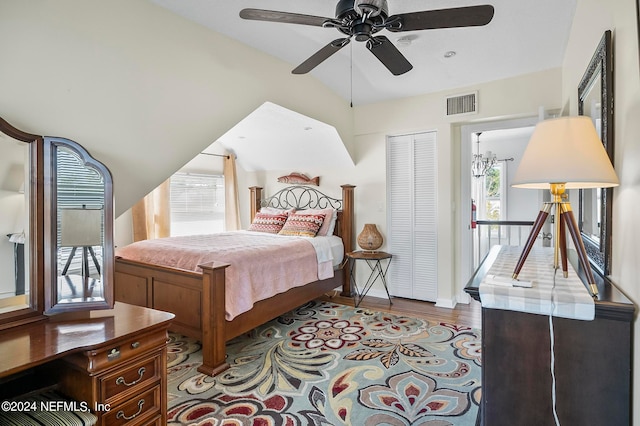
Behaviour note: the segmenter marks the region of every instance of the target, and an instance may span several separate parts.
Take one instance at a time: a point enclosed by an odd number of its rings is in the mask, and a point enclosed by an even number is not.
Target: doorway
[[[517,242],[518,234],[525,241],[528,235],[528,228],[512,231],[502,226],[484,222],[500,222],[533,221],[543,201],[543,191],[536,190],[512,188],[510,183],[513,179],[521,158],[535,125],[539,120],[537,116],[521,119],[517,119],[465,125],[461,127],[460,172],[460,225],[460,264],[458,280],[458,301],[468,302],[468,296],[463,290],[479,263],[491,246],[498,242],[504,243],[507,236]],[[476,169],[472,170],[472,160],[481,154],[484,161],[487,157],[495,159],[480,175]],[[478,223],[482,223],[483,228],[478,227]]]

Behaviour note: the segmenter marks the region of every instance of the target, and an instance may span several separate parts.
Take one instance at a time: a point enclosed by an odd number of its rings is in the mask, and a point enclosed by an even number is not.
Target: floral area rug
[[[196,372],[201,360],[200,342],[172,333],[169,345],[168,390],[169,397],[168,420],[169,425],[217,426],[222,425],[398,425],[459,426],[474,425],[481,395],[481,375],[480,330],[449,324],[430,324],[423,320],[325,302],[312,302],[227,343],[227,356],[231,367],[216,377],[210,377]]]

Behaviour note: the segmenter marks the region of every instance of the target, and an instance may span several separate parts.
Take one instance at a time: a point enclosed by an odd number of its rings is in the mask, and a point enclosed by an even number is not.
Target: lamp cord
[[[552,387],[551,391],[552,401],[552,406],[553,414],[556,426],[560,426],[560,422],[557,413],[556,405],[557,403],[555,370],[555,352],[553,317],[553,313],[555,309],[555,304],[554,299],[556,284],[556,278],[558,267],[554,267],[553,282],[551,293],[551,309],[549,315],[550,347],[551,351],[550,368],[552,380]]]

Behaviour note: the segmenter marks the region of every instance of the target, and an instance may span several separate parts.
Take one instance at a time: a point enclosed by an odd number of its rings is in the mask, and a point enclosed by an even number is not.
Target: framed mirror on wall
[[[578,114],[591,117],[609,157],[613,164],[614,152],[613,91],[613,67],[612,32],[606,30],[578,86]],[[611,225],[613,188],[604,189],[587,189],[579,191],[579,199],[578,222],[587,254],[594,269],[604,276],[609,275],[611,263]]]
[[[49,208],[49,214],[45,215],[45,255],[49,285],[45,294],[45,314],[72,310],[105,309],[113,307],[113,214],[112,180],[109,170],[101,163],[92,158],[82,146],[68,139],[45,137],[44,142],[45,181],[49,183],[45,188],[45,203]]]

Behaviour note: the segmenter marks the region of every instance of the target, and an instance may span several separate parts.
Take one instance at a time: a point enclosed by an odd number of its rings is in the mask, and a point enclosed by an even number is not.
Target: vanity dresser
[[[24,240],[24,256],[20,259],[15,258],[10,240],[0,242],[0,402],[0,424],[26,424],[19,416],[48,416],[44,424],[166,425],[167,399],[167,332],[174,314],[113,301],[113,200],[111,175],[106,167],[75,142],[64,138],[44,137],[21,131],[0,118],[0,176],[7,176],[0,181],[0,231]],[[75,412],[88,414],[82,422],[66,422]],[[24,271],[24,289],[18,287],[17,270]]]
[[[91,410],[98,419],[96,425],[166,425],[167,400],[166,351],[167,331],[174,314],[117,302],[113,309],[88,311],[74,315],[60,314],[46,321],[15,327],[0,334],[0,383],[12,388],[23,389],[20,393],[28,395],[30,390],[51,387],[74,403],[79,410]],[[19,404],[26,399],[14,394],[14,411],[26,411],[34,407]],[[56,410],[62,407],[51,406],[46,410]]]

